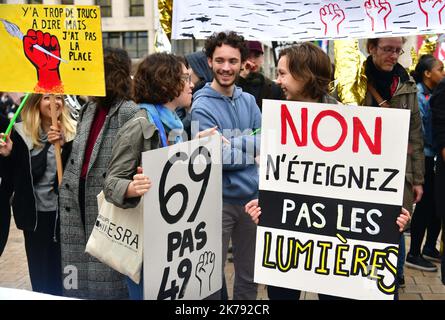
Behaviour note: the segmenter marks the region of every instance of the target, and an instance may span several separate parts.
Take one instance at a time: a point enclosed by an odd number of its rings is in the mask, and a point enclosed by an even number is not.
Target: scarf
[[[155,105],[142,103],[143,104],[139,104],[139,108],[146,110],[149,119],[155,124],[158,129],[160,136],[162,147],[168,146],[167,134],[165,129],[166,127],[169,133],[174,130],[176,134],[174,140],[174,144],[179,143],[183,141],[182,137],[183,125],[176,113],[163,106],[159,105]]]
[[[403,67],[398,63],[394,66],[393,70],[389,72],[378,70],[374,64],[372,60],[372,56],[369,56],[366,61],[366,75],[371,83],[384,100],[390,101],[392,97],[397,89],[399,82],[403,83],[409,80],[409,76]],[[378,103],[373,99],[373,104],[378,106]]]

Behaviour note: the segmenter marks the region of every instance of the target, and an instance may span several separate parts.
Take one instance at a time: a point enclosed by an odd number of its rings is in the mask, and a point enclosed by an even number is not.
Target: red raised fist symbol
[[[371,21],[372,31],[382,30],[386,30],[387,26],[387,19],[392,11],[391,5],[388,1],[384,0],[367,0],[363,3],[367,14]]]
[[[37,72],[38,82],[37,87],[40,91],[49,93],[55,91],[60,91],[61,81],[59,72],[60,58],[60,46],[57,37],[39,30],[37,31],[30,29],[23,38],[23,43],[25,54],[26,56],[35,67]]]
[[[343,10],[336,4],[329,3],[329,4],[322,7],[321,7],[319,11],[320,15],[320,19],[322,23],[323,23],[325,28],[324,33],[324,35],[331,34],[333,33],[329,28],[328,26],[332,26],[335,28],[336,34],[339,34],[339,29],[340,25],[345,19],[345,14]]]
[[[445,1],[443,0],[418,0],[419,7],[420,9],[424,14],[426,18],[426,27],[428,27],[434,25],[441,25],[441,15],[443,10],[445,6]]]

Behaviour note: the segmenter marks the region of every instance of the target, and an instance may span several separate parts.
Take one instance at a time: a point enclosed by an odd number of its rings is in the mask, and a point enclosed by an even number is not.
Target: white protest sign
[[[172,35],[172,39],[183,39],[188,38],[205,39],[214,32],[224,31],[229,29],[236,31],[248,39],[256,39],[264,41],[287,41],[294,40],[305,41],[319,39],[366,38],[402,35],[411,35],[444,32],[445,14],[444,10],[445,2],[429,0],[337,0],[277,1],[250,0],[234,1],[202,0],[174,0]]]
[[[257,242],[255,262],[255,282],[356,299],[394,299],[398,248],[400,236],[396,222],[402,205],[410,112],[408,110],[281,101],[264,100],[263,105],[259,201],[263,211],[257,231]]]
[[[152,180],[152,187],[144,197],[144,299],[203,299],[220,289],[222,285],[222,193],[221,139],[218,135],[213,137],[190,141],[143,153],[143,172]]]

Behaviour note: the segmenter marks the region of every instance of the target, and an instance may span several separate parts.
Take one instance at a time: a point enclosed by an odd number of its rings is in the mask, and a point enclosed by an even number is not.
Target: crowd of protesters
[[[173,54],[157,53],[149,55],[140,62],[133,79],[130,74],[131,60],[125,50],[108,48],[104,50],[106,97],[90,97],[79,113],[76,125],[62,96],[31,95],[21,115],[22,121],[16,124],[11,135],[0,135],[0,231],[0,255],[6,243],[11,217],[10,202],[17,227],[23,231],[33,291],[87,299],[143,299],[143,281],[137,284],[85,252],[86,244],[94,227],[98,213],[96,196],[103,190],[108,201],[123,209],[135,207],[146,192],[150,192],[152,181],[141,170],[141,153],[181,142],[192,138],[219,134],[222,141],[222,260],[223,288],[211,298],[228,299],[224,268],[230,242],[232,243],[235,272],[233,299],[252,300],[257,299],[257,285],[254,280],[256,229],[261,213],[258,203],[259,178],[257,161],[260,150],[260,134],[246,134],[261,129],[261,107],[263,99],[271,99],[332,104],[342,104],[329,91],[333,69],[328,55],[312,43],[302,43],[282,50],[279,56],[276,81],[270,80],[261,73],[264,52],[260,41],[247,41],[235,32],[219,32],[207,38],[203,51],[182,57]],[[439,196],[445,185],[445,118],[444,114],[445,86],[443,64],[431,55],[421,57],[414,73],[415,81],[398,62],[405,39],[401,37],[368,39],[367,48],[369,55],[365,63],[367,89],[364,106],[409,109],[410,119],[403,205],[400,215],[395,222],[401,234],[400,248],[397,269],[397,287],[404,287],[405,242],[403,236],[412,215],[411,246],[406,259],[407,266],[426,271],[437,271],[432,261],[442,261],[442,281],[445,286],[444,259],[435,246],[444,218],[444,197]],[[4,133],[15,105],[10,97],[2,93],[0,104],[0,130]],[[301,291],[268,286],[269,299],[299,299]],[[63,287],[63,267],[76,266],[78,272],[77,287],[68,289]],[[54,143],[61,146],[64,171],[62,183],[58,186]],[[56,99],[58,126],[51,125],[50,99]],[[320,299],[337,299],[331,296],[320,295]],[[420,251],[426,229],[427,241]],[[232,159],[243,159],[234,165]]]

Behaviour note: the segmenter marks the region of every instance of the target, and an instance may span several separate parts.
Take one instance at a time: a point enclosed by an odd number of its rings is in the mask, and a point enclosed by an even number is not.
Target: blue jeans
[[[129,296],[130,300],[143,300],[143,291],[144,293],[143,284],[143,273],[141,269],[141,276],[139,284],[137,284],[127,276],[126,275],[126,280],[129,293]]]

